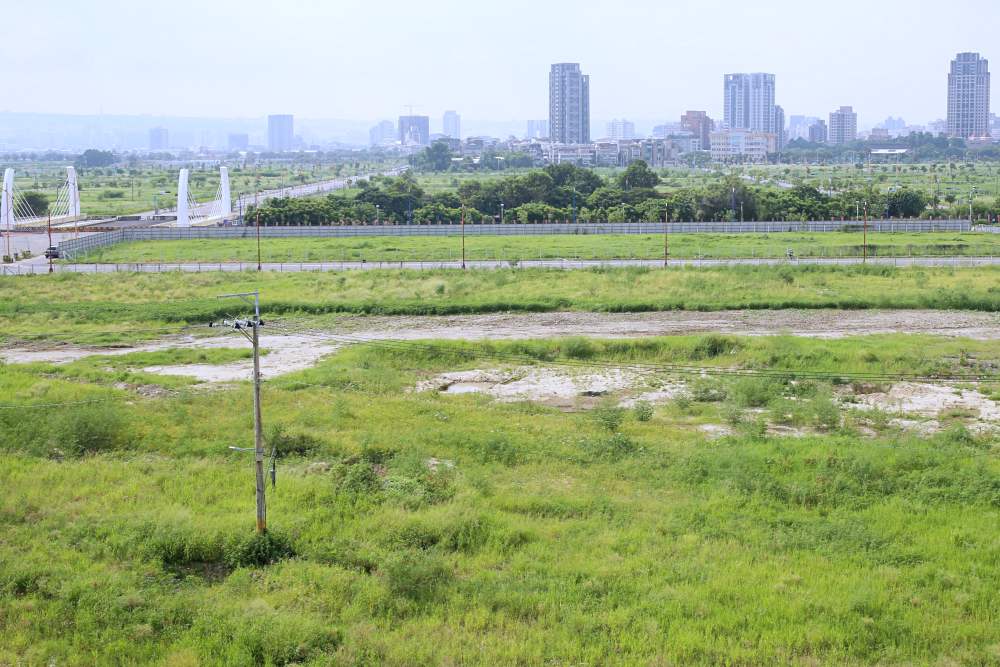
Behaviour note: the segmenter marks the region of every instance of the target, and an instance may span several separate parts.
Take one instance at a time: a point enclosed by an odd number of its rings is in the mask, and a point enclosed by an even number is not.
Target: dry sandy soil
[[[916,333],[990,340],[1000,339],[1000,314],[957,311],[878,311],[785,310],[779,311],[752,311],[632,313],[576,313],[502,314],[437,317],[338,317],[334,329],[312,329],[308,323],[276,322],[274,328],[266,329],[260,340],[268,353],[261,366],[266,378],[306,368],[342,345],[367,340],[467,339],[519,339],[575,336],[613,338],[714,333],[749,335],[790,335],[829,338],[882,333]],[[43,362],[65,363],[91,355],[115,355],[172,348],[229,348],[247,345],[237,333],[218,337],[170,336],[155,342],[125,347],[97,348],[41,343],[28,347],[14,347],[0,351],[0,358],[9,363]],[[212,383],[248,379],[252,363],[243,361],[217,365],[203,364],[146,368],[148,372],[189,376]]]

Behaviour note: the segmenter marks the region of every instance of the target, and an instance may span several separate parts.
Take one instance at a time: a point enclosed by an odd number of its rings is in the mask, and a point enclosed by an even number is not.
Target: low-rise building
[[[762,162],[767,160],[767,154],[777,151],[777,138],[773,133],[734,129],[728,129],[710,133],[711,153],[712,161],[725,162]]]

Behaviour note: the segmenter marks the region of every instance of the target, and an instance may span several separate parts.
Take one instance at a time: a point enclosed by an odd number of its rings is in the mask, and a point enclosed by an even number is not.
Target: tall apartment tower
[[[534,139],[549,138],[549,121],[544,119],[538,120],[528,120],[526,127],[526,139]]]
[[[149,130],[149,149],[152,151],[166,150],[169,146],[168,131],[166,128],[160,127],[156,127]]]
[[[948,79],[948,97],[947,132],[949,136],[964,138],[989,136],[990,100],[990,76],[988,68],[988,61],[976,53],[958,53],[952,62]]]
[[[560,63],[551,65],[549,80],[549,137],[555,143],[581,144],[590,143],[589,75],[582,75],[579,63]]]
[[[826,124],[822,119],[818,119],[808,128],[808,140],[813,143],[826,143],[828,136],[828,129]]]
[[[829,116],[828,137],[829,144],[844,144],[856,141],[857,137],[857,115],[850,106],[842,106],[837,111],[831,112]]]
[[[294,123],[292,115],[279,114],[281,115],[268,115],[268,150],[272,152],[286,152],[292,150],[294,143]]]
[[[398,122],[398,128],[399,140],[403,146],[428,146],[430,142],[429,123],[429,116],[400,116]]]
[[[443,118],[443,134],[454,139],[461,139],[461,119],[459,114],[453,110],[444,111]]]
[[[786,144],[785,119],[785,113],[783,107],[776,105],[774,107],[774,132],[776,136],[776,150],[780,151],[783,150]]]
[[[776,134],[774,123],[775,119],[775,75],[766,73],[737,74],[726,74],[724,78],[724,124],[731,129],[746,129]]]

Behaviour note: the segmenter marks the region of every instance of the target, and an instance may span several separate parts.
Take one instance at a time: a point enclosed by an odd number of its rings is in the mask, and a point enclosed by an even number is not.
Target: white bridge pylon
[[[228,169],[223,165],[220,169],[220,184],[214,199],[204,204],[198,204],[190,193],[189,182],[189,169],[181,169],[179,173],[177,195],[177,210],[176,227],[206,226],[215,225],[225,221],[232,216],[232,202]]]
[[[50,220],[53,224],[71,222],[81,218],[80,198],[77,175],[74,166],[68,166],[66,180],[57,190],[55,201],[49,204],[46,215],[38,215],[15,185],[15,173],[13,168],[5,168],[2,189],[0,193],[0,229],[12,233],[17,227],[30,228],[48,224]]]

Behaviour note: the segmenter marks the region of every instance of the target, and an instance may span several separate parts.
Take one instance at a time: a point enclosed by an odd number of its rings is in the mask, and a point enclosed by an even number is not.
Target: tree
[[[904,188],[890,193],[887,199],[888,215],[891,217],[899,217],[904,218],[915,217],[919,217],[926,208],[927,203],[926,199],[922,193],[906,188]]]
[[[451,161],[453,156],[447,144],[442,141],[436,141],[430,146],[426,148],[412,160],[416,167],[435,172],[447,171],[451,166]]]
[[[660,183],[660,179],[658,175],[650,169],[647,163],[642,160],[637,160],[629,165],[623,173],[618,176],[618,186],[625,190],[633,188],[653,188]]]
[[[49,207],[49,197],[42,192],[31,192],[26,192],[23,196],[23,200],[35,215],[40,217],[47,214]]]
[[[96,168],[109,166],[115,163],[117,158],[113,152],[109,151],[102,151],[95,149],[87,149],[84,153],[79,156],[74,164],[79,168]]]

